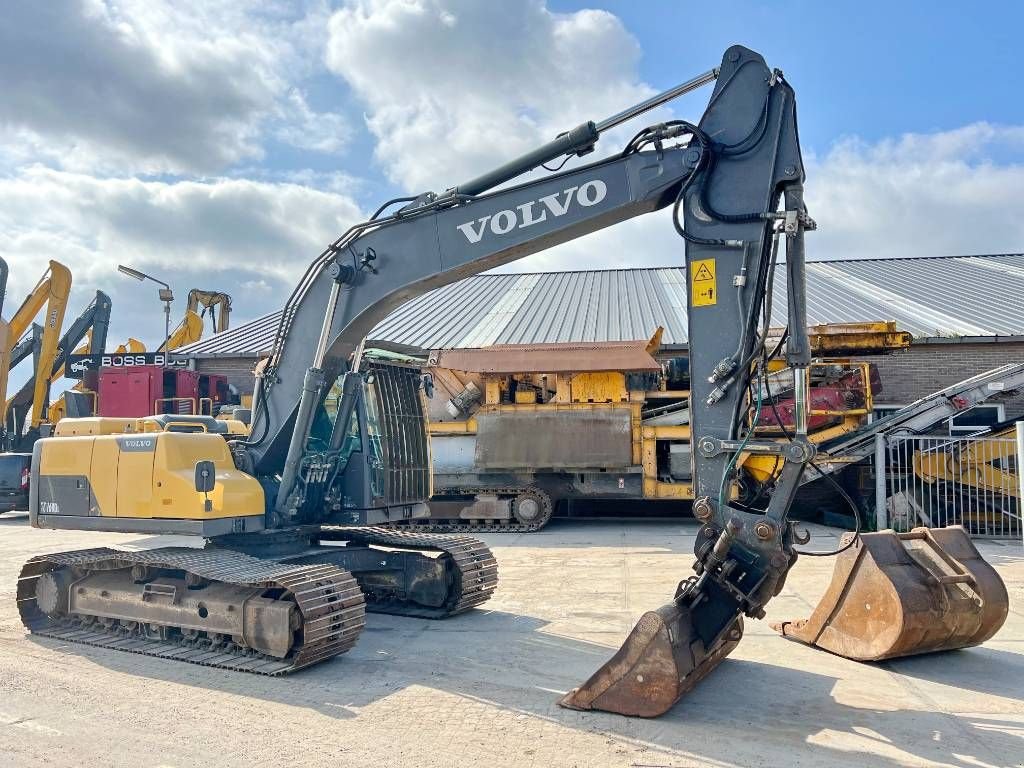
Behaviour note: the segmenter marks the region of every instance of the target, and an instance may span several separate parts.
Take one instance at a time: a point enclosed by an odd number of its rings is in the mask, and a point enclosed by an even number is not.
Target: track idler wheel
[[[528,526],[534,529],[539,529],[548,523],[552,515],[553,509],[552,501],[548,495],[536,489],[528,489],[516,496],[512,503],[512,515],[520,525]]]
[[[674,602],[644,614],[617,653],[584,684],[570,692],[559,701],[560,706],[580,710],[600,710],[628,716],[657,717],[668,711],[678,700],[718,666],[740,641],[743,630],[742,616],[737,615],[722,633],[706,646],[693,625],[691,608]]]

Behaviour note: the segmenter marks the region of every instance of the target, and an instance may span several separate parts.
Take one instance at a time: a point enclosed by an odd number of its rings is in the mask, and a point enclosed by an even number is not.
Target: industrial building
[[[807,266],[808,318],[810,324],[892,320],[915,337],[911,347],[872,361],[878,365],[884,389],[878,400],[880,411],[901,406],[963,379],[1007,362],[1024,360],[1024,254],[983,255],[809,262]],[[648,338],[659,325],[665,329],[661,349],[670,354],[687,349],[685,270],[678,267],[536,273],[478,275],[434,291],[404,305],[376,327],[369,338],[374,346],[410,353],[439,349],[473,348],[504,344],[628,341]],[[259,358],[268,353],[280,315],[276,312],[178,350],[193,359],[198,371],[225,375],[240,393],[252,392],[252,369]],[[1024,414],[1024,398],[1016,397],[982,406],[966,420],[986,423]],[[773,325],[785,325],[785,289],[779,284],[774,292]]]

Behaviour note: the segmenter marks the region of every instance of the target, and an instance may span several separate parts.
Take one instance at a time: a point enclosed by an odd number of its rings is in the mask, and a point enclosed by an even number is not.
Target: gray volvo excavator
[[[30,520],[37,527],[190,534],[207,539],[204,549],[164,548],[132,553],[103,549],[42,555],[26,564],[17,588],[21,616],[32,633],[231,669],[280,674],[322,661],[350,648],[362,629],[364,609],[442,618],[483,603],[496,587],[497,567],[487,548],[473,539],[392,530],[376,524],[423,517],[430,490],[429,455],[417,371],[365,361],[361,345],[369,330],[401,303],[430,290],[645,213],[670,208],[685,249],[690,285],[689,320],[696,517],[702,522],[696,546],[696,575],[683,580],[669,605],[645,615],[616,656],[562,704],[650,717],[665,711],[737,646],[744,616],[760,618],[796,560],[796,534],[786,515],[801,476],[814,454],[806,438],[806,369],[809,359],[804,293],[804,232],[814,226],[805,209],[794,92],[784,77],[746,47],[726,50],[721,66],[601,122],[586,122],[528,154],[455,188],[391,201],[336,240],[310,265],[285,306],[268,364],[257,384],[250,438],[228,444],[216,434],[173,431],[111,434],[101,425],[35,443]],[[785,355],[797,378],[797,426],[789,442],[762,441],[751,436],[769,355],[765,352],[767,313],[781,240],[785,240],[789,321]],[[619,152],[593,163],[509,183],[549,162],[590,153],[603,133],[671,99],[712,82],[715,90],[698,125],[676,119],[642,129]],[[743,452],[774,453],[780,466],[771,497],[762,508],[744,508],[726,498],[738,456]],[[965,570],[962,578],[935,581],[939,589],[980,588]],[[961,643],[980,642],[995,620]]]

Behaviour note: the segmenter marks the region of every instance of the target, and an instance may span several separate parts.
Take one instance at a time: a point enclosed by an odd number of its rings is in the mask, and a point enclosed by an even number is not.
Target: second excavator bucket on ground
[[[782,635],[858,661],[870,661],[975,646],[989,639],[1000,629],[1008,613],[1008,593],[999,575],[981,556],[963,527],[916,528],[905,534],[890,530],[864,534],[837,558],[831,584],[809,619],[772,624]]]
[[[644,614],[617,653],[582,686],[573,690],[559,701],[560,706],[580,710],[600,710],[629,716],[656,717],[666,712],[686,693],[715,668],[736,647],[742,636],[743,626],[742,617],[737,617],[720,636],[705,644],[693,626],[690,609],[675,602]]]

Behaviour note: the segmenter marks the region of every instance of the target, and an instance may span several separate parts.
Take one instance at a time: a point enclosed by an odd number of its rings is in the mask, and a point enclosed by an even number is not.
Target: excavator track
[[[362,545],[375,545],[400,549],[438,551],[450,556],[454,567],[452,593],[443,607],[435,608],[394,601],[380,603],[370,600],[367,604],[368,611],[426,618],[445,618],[462,613],[487,601],[496,589],[498,581],[498,567],[492,552],[483,542],[468,536],[452,536],[379,526],[345,527],[324,526],[319,529],[319,540],[343,540]]]
[[[392,528],[440,533],[531,533],[542,529],[550,520],[554,511],[554,504],[548,494],[534,487],[510,487],[506,488],[481,488],[459,489],[449,495],[490,494],[520,496],[528,494],[538,499],[541,509],[535,520],[528,523],[511,518],[498,520],[482,518],[450,521],[426,519],[399,521],[391,524]],[[440,491],[434,496],[444,496],[446,492]]]
[[[204,550],[185,548],[169,548],[132,552],[99,548],[36,556],[27,562],[18,578],[17,603],[23,623],[31,633],[71,642],[227,669],[270,675],[286,674],[326,660],[349,650],[356,643],[365,623],[364,595],[349,572],[330,564],[300,566],[279,564],[229,550]],[[147,636],[136,622],[100,621],[92,617],[72,614],[55,617],[43,612],[37,601],[37,587],[42,576],[68,568],[83,576],[138,567],[184,572],[184,578],[259,589],[291,596],[301,617],[301,637],[283,658],[277,658],[243,646],[229,639],[164,632],[158,637]]]

